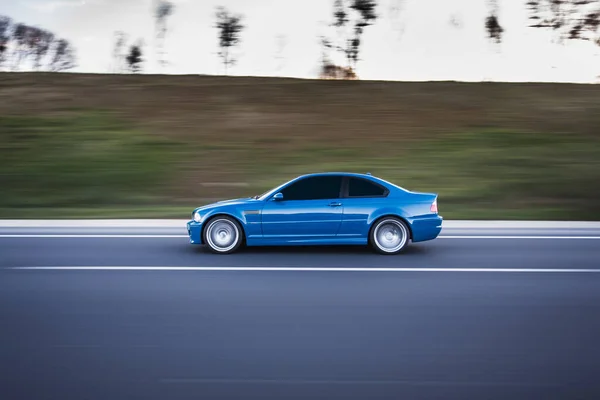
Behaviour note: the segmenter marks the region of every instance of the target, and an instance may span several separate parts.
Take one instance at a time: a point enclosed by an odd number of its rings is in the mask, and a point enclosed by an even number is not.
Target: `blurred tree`
[[[139,42],[130,47],[128,56],[127,56],[126,60],[128,64],[130,71],[134,73],[140,72],[142,69],[143,57],[142,47],[143,45],[141,41],[137,41]]]
[[[333,13],[334,17],[334,21],[333,25],[338,28],[344,27],[349,21],[348,17],[348,13],[346,9],[346,5],[343,0],[334,0],[334,11]]]
[[[357,75],[351,67],[344,67],[338,66],[330,63],[323,65],[320,75],[320,79],[350,80],[354,80],[358,79]]]
[[[343,67],[335,64],[331,59],[329,55],[329,52],[333,46],[327,37],[322,36],[320,39],[320,43],[322,50],[319,73],[319,79],[354,80],[359,78],[352,67]]]
[[[498,5],[497,0],[488,0],[489,13],[485,20],[485,26],[487,34],[489,39],[498,44],[500,44],[502,40],[502,36],[504,32],[504,28],[500,25],[498,14],[499,9]]]
[[[240,35],[245,27],[241,22],[242,20],[242,15],[233,15],[225,7],[218,7],[216,14],[217,23],[215,27],[217,28],[218,32],[219,48],[220,46],[219,56],[221,57],[225,70],[226,75],[230,65],[235,65],[236,61],[235,57],[231,53],[231,48],[239,44],[241,40]]]
[[[55,43],[52,49],[51,56],[51,60],[49,65],[49,69],[54,72],[60,72],[74,68],[76,65],[76,59],[75,50],[68,40],[64,39],[58,39]]]
[[[332,44],[328,38],[324,36],[320,36],[319,39],[319,43],[321,47],[320,73],[322,74],[323,71],[326,65],[330,64],[331,62],[329,54],[331,47],[332,49]]]
[[[340,53],[345,57],[348,68],[355,69],[359,59],[362,38],[365,28],[373,24],[377,17],[375,12],[377,5],[376,0],[335,0],[333,4],[333,15],[334,21],[331,25],[336,29],[340,40],[335,45],[329,38],[324,44],[326,49],[330,50],[333,49]]]
[[[12,19],[6,16],[0,15],[0,71],[8,59],[9,44],[11,37]]]
[[[13,70],[19,70],[23,62],[29,57],[30,53],[30,49],[29,45],[30,41],[30,33],[32,28],[27,25],[23,23],[17,23],[14,28],[13,33],[13,44],[14,48],[13,53]]]
[[[55,43],[55,37],[53,33],[42,29],[35,28],[32,32],[31,43],[31,50],[34,58],[33,62],[33,66],[35,70],[40,70],[43,66],[44,59],[48,54],[51,48]],[[56,44],[55,48],[58,48],[58,41]]]
[[[566,40],[585,40],[593,42],[600,46],[600,35],[598,31],[600,26],[600,0],[527,0],[527,5],[530,13],[529,18],[531,22],[530,27],[549,29],[556,33],[559,42]]]
[[[113,62],[112,71],[115,73],[122,73],[125,71],[127,63],[126,60],[125,47],[126,49],[127,35],[123,31],[118,31],[114,33],[115,40],[113,47],[113,52],[112,56],[113,58]]]
[[[164,45],[167,32],[167,18],[173,14],[175,7],[172,2],[165,0],[155,0],[154,12],[155,20],[156,49],[158,64],[162,67],[166,65]]]
[[[54,33],[45,29],[21,23],[14,24],[10,18],[5,16],[0,16],[0,66],[9,64],[9,61],[12,57],[12,69],[16,71],[31,69],[38,71],[42,70],[61,71],[67,70],[75,67],[76,63],[75,51],[70,42],[64,39],[58,39]]]

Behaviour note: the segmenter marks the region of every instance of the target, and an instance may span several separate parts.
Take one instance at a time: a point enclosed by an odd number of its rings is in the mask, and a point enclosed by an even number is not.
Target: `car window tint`
[[[342,179],[342,176],[322,176],[320,177],[312,177],[303,179],[289,186],[282,191],[285,200],[307,200],[330,199],[339,198]]]
[[[385,195],[385,188],[364,179],[354,178],[350,178],[348,184],[348,197],[380,197]]]

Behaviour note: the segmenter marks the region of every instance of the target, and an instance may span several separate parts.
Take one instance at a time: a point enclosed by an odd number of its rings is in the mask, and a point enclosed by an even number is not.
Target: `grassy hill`
[[[440,213],[448,218],[600,219],[600,85],[433,82],[429,83],[317,81],[291,79],[176,76],[0,73],[0,217],[188,217],[193,207],[213,200],[257,194],[299,174],[320,171],[368,171],[412,190],[438,192]]]

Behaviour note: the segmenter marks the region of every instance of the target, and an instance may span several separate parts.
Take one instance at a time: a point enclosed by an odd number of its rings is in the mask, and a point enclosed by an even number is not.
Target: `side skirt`
[[[247,238],[246,245],[251,247],[254,246],[292,246],[296,245],[300,246],[311,245],[367,245],[368,243],[367,238],[334,238],[336,237],[328,238],[313,239],[303,238],[273,238],[251,237]]]

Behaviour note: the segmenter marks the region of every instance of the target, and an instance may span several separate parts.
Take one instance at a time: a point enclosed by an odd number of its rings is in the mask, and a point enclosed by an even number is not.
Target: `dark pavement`
[[[356,267],[600,269],[600,240],[443,239],[413,246],[404,256],[378,256],[363,248],[286,248],[252,249],[230,256],[214,256],[188,244],[185,238],[0,238],[0,399],[367,399],[600,399],[600,273],[423,272],[225,271],[112,271],[16,270],[7,268],[34,266],[141,266]]]
[[[178,237],[164,238],[112,238],[0,238],[0,267],[41,266],[195,266],[218,267],[222,266],[247,267],[404,267],[431,268],[600,268],[600,240],[506,239],[439,239],[430,242],[411,244],[405,254],[390,257],[378,255],[365,247],[295,247],[247,248],[238,253],[226,256],[210,254],[203,247],[190,245],[186,239]]]

